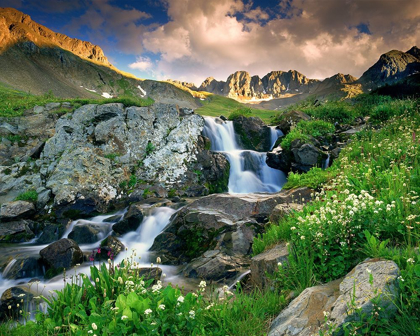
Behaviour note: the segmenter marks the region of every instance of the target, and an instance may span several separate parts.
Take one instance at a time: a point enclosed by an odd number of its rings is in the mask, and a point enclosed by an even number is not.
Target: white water
[[[284,135],[282,131],[278,129],[277,129],[273,126],[271,126],[270,129],[271,144],[270,149],[274,149],[273,148],[279,137],[283,136]]]
[[[328,168],[329,167],[330,159],[330,154],[328,153],[327,159],[324,161],[322,169],[324,169],[324,170]]]
[[[259,152],[241,149],[237,143],[232,121],[223,121],[218,118],[205,117],[204,135],[211,139],[211,150],[221,152],[225,154],[230,163],[230,174],[228,188],[229,193],[277,192],[281,190],[282,185],[286,182],[286,177],[284,173],[278,170],[268,167],[266,163],[266,153]],[[271,137],[271,141],[273,146],[279,135],[276,129],[276,136],[272,130]]]

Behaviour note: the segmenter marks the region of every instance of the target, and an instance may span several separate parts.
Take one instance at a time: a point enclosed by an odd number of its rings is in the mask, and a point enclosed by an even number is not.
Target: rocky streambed
[[[126,249],[135,249],[142,258],[139,265],[149,277],[159,277],[165,272],[167,281],[187,286],[202,279],[222,284],[231,283],[251,268],[253,284],[265,287],[265,272],[273,267],[267,259],[251,259],[253,237],[265,231],[266,224],[297,209],[311,199],[312,190],[306,188],[286,191],[280,189],[291,166],[273,164],[272,153],[266,156],[282,133],[278,128],[268,127],[257,118],[239,118],[232,122],[198,116],[188,109],[181,109],[173,105],[156,104],[150,107],[125,107],[121,104],[86,105],[67,113],[63,112],[64,103],[35,108],[22,117],[0,120],[0,133],[2,140],[0,147],[0,231],[1,269],[0,288],[3,293],[1,307],[7,307],[18,298],[22,291],[38,296],[40,290],[60,288],[63,284],[63,272],[89,272],[89,266],[112,259],[117,263],[127,256]],[[319,157],[311,161],[298,162],[306,167],[320,165]],[[164,265],[149,267],[158,257]],[[316,152],[324,158],[328,154],[317,147]],[[36,287],[29,284],[34,281],[42,281]]]

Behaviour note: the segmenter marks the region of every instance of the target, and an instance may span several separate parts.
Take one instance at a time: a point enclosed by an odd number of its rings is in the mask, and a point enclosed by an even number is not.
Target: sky
[[[379,59],[380,55],[393,49],[406,51],[415,45],[420,46],[420,0],[263,0],[259,1],[243,0],[136,0],[117,1],[109,0],[0,0],[0,7],[12,7],[30,15],[33,20],[55,31],[99,45],[113,65],[138,77],[162,80],[170,78],[199,84],[209,76],[225,81],[229,74],[239,70],[246,70],[252,75],[262,76],[273,70],[296,70],[311,78],[323,79],[339,72],[358,77]]]

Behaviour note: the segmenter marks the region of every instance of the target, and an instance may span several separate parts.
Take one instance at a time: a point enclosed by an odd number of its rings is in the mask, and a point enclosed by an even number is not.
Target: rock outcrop
[[[251,76],[247,71],[238,71],[228,77],[226,81],[218,81],[211,77],[207,78],[198,89],[200,91],[205,91],[235,99],[243,100],[279,98],[286,93],[294,93],[292,94],[307,92],[319,82],[318,80],[310,79],[295,70],[289,70],[288,72],[278,71],[273,71],[269,73],[262,78],[258,76]]]
[[[395,299],[398,293],[398,280],[399,270],[397,265],[392,261],[372,259],[358,265],[342,279],[336,280],[327,284],[306,289],[283,310],[271,324],[268,336],[310,336],[327,327],[324,323],[326,314],[329,321],[335,330],[334,335],[344,335],[340,329],[344,323],[360,318],[357,313],[359,309],[364,314],[370,315],[374,310],[373,299],[378,300],[379,314],[385,318],[389,318],[396,312]]]
[[[241,272],[250,264],[250,255],[253,239],[257,234],[264,231],[264,227],[273,209],[279,204],[306,201],[310,200],[310,189],[303,188],[291,191],[282,191],[277,194],[262,194],[238,195],[220,194],[204,197],[184,207],[171,218],[170,223],[161,234],[157,236],[150,250],[159,252],[164,263],[175,264],[188,263],[183,272],[185,276],[216,280],[234,277]]]
[[[271,131],[269,127],[258,117],[249,117],[239,116],[233,120],[235,132],[238,136],[238,141],[241,148],[251,150],[262,152],[265,151],[269,151],[271,146]]]

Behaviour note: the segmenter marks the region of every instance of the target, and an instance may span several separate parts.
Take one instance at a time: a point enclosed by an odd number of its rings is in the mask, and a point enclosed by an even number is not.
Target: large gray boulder
[[[75,241],[71,240],[72,239],[63,238],[49,245],[40,251],[40,255],[43,260],[47,265],[49,267],[56,269],[64,268],[68,268],[82,262],[83,260],[83,253]]]
[[[131,231],[135,231],[140,225],[144,217],[141,205],[139,204],[131,204],[127,212],[124,216],[122,220],[113,225],[112,228],[116,233],[121,235],[127,233]]]
[[[343,335],[341,328],[344,323],[354,320],[360,317],[356,311],[360,310],[364,314],[370,315],[374,308],[372,300],[377,298],[382,317],[389,318],[396,313],[397,308],[395,304],[398,293],[398,279],[399,271],[398,267],[393,261],[370,259],[358,265],[343,279],[336,280],[325,285],[307,288],[282,311],[272,323],[270,327],[269,336],[307,336],[318,334],[319,330],[327,328],[324,324],[325,318],[324,311],[328,316],[330,324],[335,326],[335,335]]]

